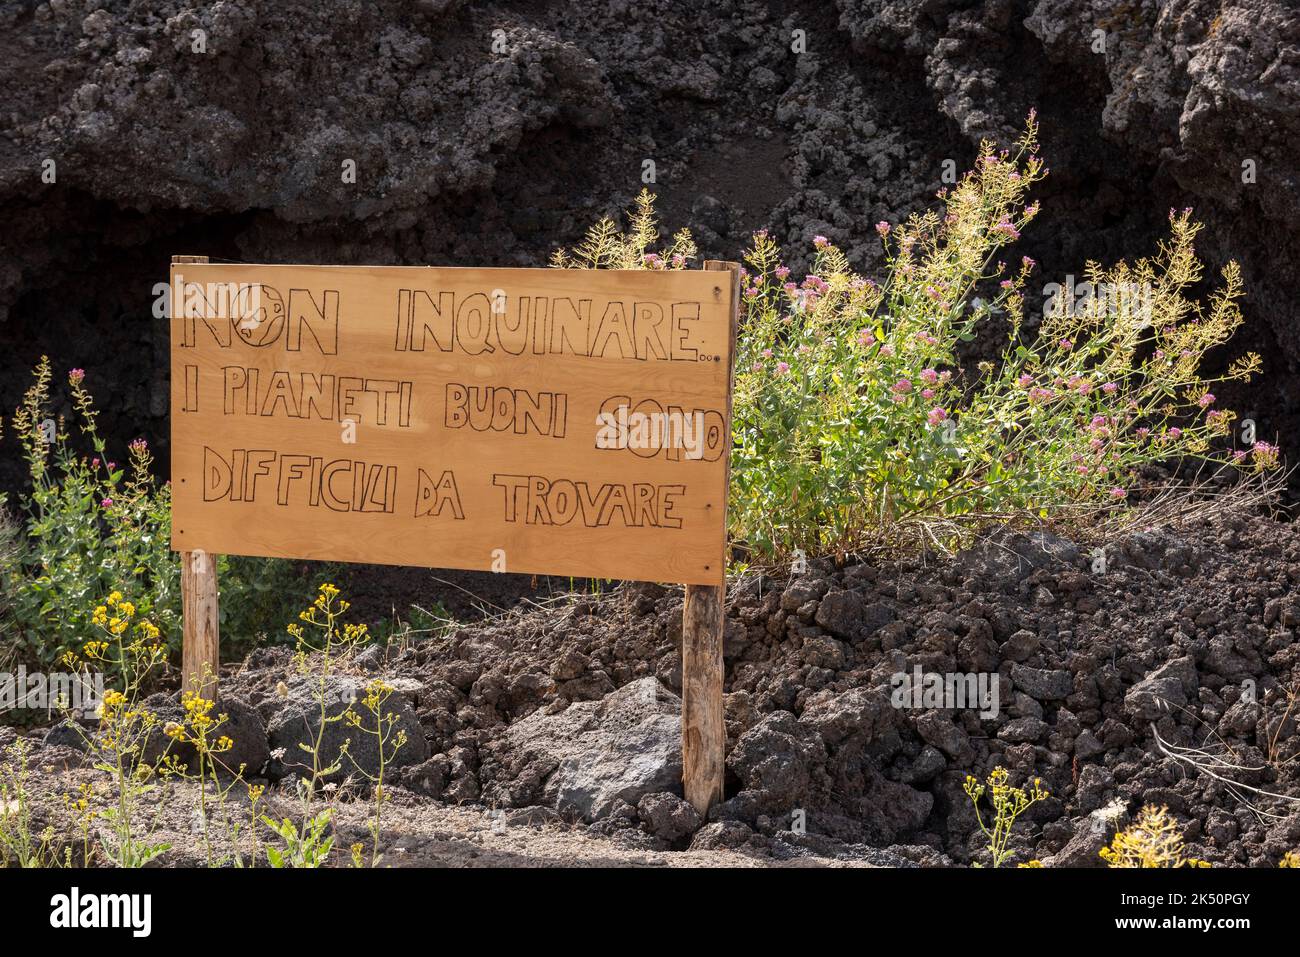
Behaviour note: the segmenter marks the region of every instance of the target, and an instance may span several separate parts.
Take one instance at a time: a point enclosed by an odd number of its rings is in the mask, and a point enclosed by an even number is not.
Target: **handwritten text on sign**
[[[172,413],[173,545],[177,550],[711,584],[722,581],[734,282],[729,271],[612,271],[176,264],[172,266]]]

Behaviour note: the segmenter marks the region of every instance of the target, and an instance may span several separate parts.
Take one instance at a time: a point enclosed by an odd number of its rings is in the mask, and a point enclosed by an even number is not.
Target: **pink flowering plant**
[[[33,383],[12,419],[27,464],[31,486],[24,501],[25,533],[16,563],[1,570],[12,609],[16,634],[11,636],[22,659],[45,666],[57,664],[67,651],[77,651],[97,630],[90,619],[94,609],[116,590],[165,634],[178,634],[179,568],[170,547],[170,489],[157,485],[151,473],[152,455],[143,438],[126,446],[123,464],[117,463],[97,428],[97,412],[82,369],[70,369],[66,380],[84,448],[80,448],[64,422],[49,413],[52,369],[44,356],[35,370]]]
[[[1023,136],[1010,151],[985,143],[973,168],[953,189],[940,192],[938,207],[897,224],[875,224],[886,255],[882,282],[859,276],[834,242],[815,236],[811,272],[797,280],[767,232],[756,233],[742,272],[743,314],[737,354],[730,512],[732,537],[757,561],[778,560],[793,554],[844,554],[916,528],[931,542],[950,544],[981,523],[1044,515],[1063,506],[1125,504],[1144,465],[1198,458],[1258,471],[1277,464],[1277,447],[1261,442],[1246,450],[1216,452],[1230,432],[1234,414],[1220,408],[1213,391],[1218,381],[1249,378],[1260,366],[1255,354],[1233,362],[1221,378],[1205,379],[1198,372],[1205,352],[1228,341],[1241,322],[1239,269],[1229,262],[1221,286],[1202,302],[1188,295],[1202,277],[1190,211],[1171,213],[1169,237],[1153,257],[1105,268],[1089,262],[1083,296],[1064,289],[1035,322],[1025,316],[1026,286],[1036,263],[1008,250],[1040,211],[1028,193],[1045,176],[1032,113]],[[608,221],[584,245],[583,263],[560,253],[556,265],[589,267],[617,232]],[[655,238],[647,193],[640,200],[635,251],[641,257]],[[617,250],[602,252],[605,261],[633,262]]]
[[[997,256],[1038,212],[1022,203],[1029,186],[1044,175],[1030,131],[1013,157],[986,146],[974,171],[943,198],[945,209],[917,215],[902,226],[875,225],[886,251],[886,280],[880,284],[855,274],[841,250],[821,236],[815,239],[811,275],[794,283],[774,241],[761,231],[746,256],[743,333],[739,346],[735,411],[732,507],[736,533],[760,558],[775,558],[798,548],[814,554],[855,549],[875,530],[888,529],[907,517],[986,507],[974,501],[974,484],[963,477],[993,437],[987,424],[977,436],[967,416],[972,400],[957,351],[997,314],[1019,324],[1029,260],[1010,270]],[[992,280],[996,290],[987,300],[974,297],[975,286]]]
[[[953,190],[940,193],[941,208],[914,216],[903,225],[876,224],[885,249],[885,279],[880,285],[856,275],[835,245],[817,237],[811,274],[795,284],[770,237],[759,232],[748,255],[735,410],[732,508],[736,535],[762,557],[852,551],[911,522],[949,538],[980,522],[1041,514],[1068,504],[1124,502],[1143,465],[1196,457],[1259,469],[1276,463],[1276,452],[1264,442],[1245,452],[1215,454],[1211,443],[1229,434],[1234,415],[1216,405],[1214,381],[1248,378],[1260,365],[1254,354],[1235,361],[1221,379],[1206,380],[1197,372],[1206,351],[1227,341],[1239,325],[1240,270],[1232,262],[1223,271],[1223,283],[1204,304],[1187,296],[1203,273],[1192,247],[1198,228],[1187,211],[1171,214],[1171,235],[1154,257],[1105,269],[1089,262],[1084,296],[1060,291],[1033,330],[1024,315],[1025,286],[1036,264],[1006,251],[1039,211],[1027,193],[1044,175],[1032,114],[1024,136],[1011,152],[985,144],[974,167]],[[990,354],[978,339],[1005,335],[998,361],[962,362],[963,343]]]

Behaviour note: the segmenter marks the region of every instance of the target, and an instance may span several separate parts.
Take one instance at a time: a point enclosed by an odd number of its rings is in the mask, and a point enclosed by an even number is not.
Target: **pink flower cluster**
[[[1273,468],[1279,463],[1280,450],[1278,446],[1264,441],[1256,441],[1252,448],[1253,457],[1256,464],[1262,468]]]
[[[991,232],[999,234],[1012,242],[1020,238],[1020,232],[1010,221],[1005,215],[992,227]]]

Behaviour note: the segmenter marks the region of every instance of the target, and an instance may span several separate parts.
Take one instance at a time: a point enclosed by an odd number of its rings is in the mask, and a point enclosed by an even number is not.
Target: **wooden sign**
[[[205,257],[177,256],[171,266],[173,545],[181,553],[184,614],[183,688],[213,699],[219,670],[219,602],[214,552],[684,582],[682,681],[683,793],[702,815],[723,796],[725,739],[723,696],[726,502],[739,267],[710,261],[702,272],[434,269],[429,268],[209,265]]]
[[[171,267],[173,548],[203,552],[718,585],[723,581],[735,283],[734,272],[245,265],[178,262]]]

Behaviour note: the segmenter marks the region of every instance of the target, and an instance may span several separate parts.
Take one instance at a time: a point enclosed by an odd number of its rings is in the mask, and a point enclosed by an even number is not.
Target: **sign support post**
[[[686,585],[683,615],[682,677],[682,728],[683,788],[686,799],[703,816],[714,803],[722,800],[726,738],[723,703],[723,639],[724,617],[723,595],[725,586]]]
[[[703,817],[713,804],[723,800],[726,734],[723,703],[724,665],[723,652],[726,548],[719,557],[724,571],[722,586],[686,584],[682,631],[682,722],[683,788],[685,797]],[[704,270],[730,271],[728,286],[732,291],[729,354],[733,356],[738,317],[738,263],[711,260],[704,263]],[[724,469],[722,497],[724,529],[730,467]],[[731,421],[732,382],[727,390],[727,423]],[[730,439],[729,435],[724,460],[730,459]]]
[[[179,553],[182,565],[183,638],[182,661],[182,691],[192,691],[209,700],[214,700],[217,689],[219,662],[219,601],[215,561],[213,556],[202,550]]]
[[[219,598],[215,557],[203,550],[180,551],[183,624],[182,667],[182,693],[192,691],[209,700],[215,699],[219,670]],[[186,256],[172,256],[173,264],[208,264],[208,256]]]

